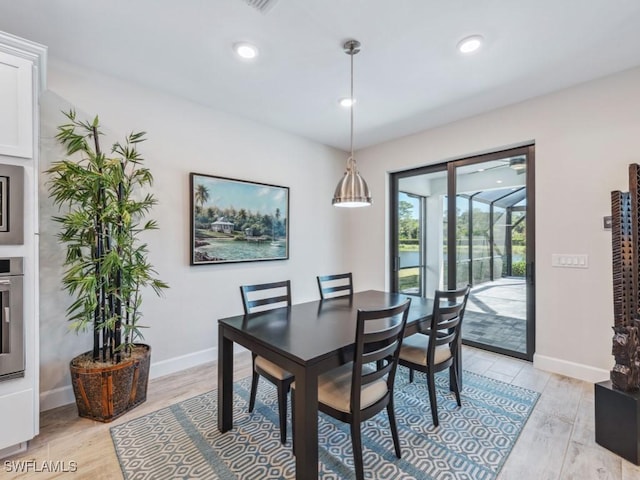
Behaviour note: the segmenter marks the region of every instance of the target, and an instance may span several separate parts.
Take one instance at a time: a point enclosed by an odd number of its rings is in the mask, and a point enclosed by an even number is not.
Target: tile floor
[[[535,369],[529,362],[502,356],[465,346],[463,354],[463,369],[537,391],[542,393],[535,408],[497,479],[499,480],[640,480],[640,467],[621,458],[595,443],[594,397],[593,384]]]

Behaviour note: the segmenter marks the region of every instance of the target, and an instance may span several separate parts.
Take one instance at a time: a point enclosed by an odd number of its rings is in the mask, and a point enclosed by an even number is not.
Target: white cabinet
[[[4,155],[29,158],[33,157],[33,61],[0,51],[0,154]]]
[[[0,242],[0,258],[21,257],[24,263],[22,312],[24,345],[24,376],[4,376],[0,383],[0,459],[26,447],[28,441],[39,433],[39,301],[38,234],[39,110],[38,105],[39,93],[44,90],[46,65],[46,47],[0,32],[0,164],[20,166],[24,174],[22,198],[23,202],[22,224],[24,233],[22,242]]]

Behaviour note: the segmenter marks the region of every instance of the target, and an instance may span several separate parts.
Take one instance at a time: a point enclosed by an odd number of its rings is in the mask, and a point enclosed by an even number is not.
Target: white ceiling
[[[362,50],[355,58],[355,146],[361,148],[640,65],[640,0],[277,0],[265,14],[248,5],[246,0],[0,0],[0,30],[48,45],[50,59],[69,62],[154,88],[342,149],[349,147],[349,113],[336,102],[349,94],[349,56],[342,51],[343,42],[353,37],[362,43]],[[484,48],[470,57],[456,53],[457,41],[473,33],[485,36]],[[254,62],[238,61],[230,47],[237,41],[250,41],[260,48],[260,55]]]

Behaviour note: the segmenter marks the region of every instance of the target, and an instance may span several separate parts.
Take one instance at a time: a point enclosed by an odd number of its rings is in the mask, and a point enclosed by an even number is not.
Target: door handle
[[[0,321],[0,340],[1,338],[0,347],[0,354],[6,354],[11,353],[10,332],[10,325],[8,325],[10,321],[10,317],[9,315],[10,311],[9,307],[4,307],[3,312],[4,322]]]

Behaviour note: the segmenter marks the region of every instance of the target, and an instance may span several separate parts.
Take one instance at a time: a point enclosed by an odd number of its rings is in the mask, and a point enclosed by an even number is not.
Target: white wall
[[[346,157],[343,152],[235,117],[63,64],[50,62],[48,91],[43,95],[41,105],[41,167],[43,171],[64,154],[54,139],[57,126],[65,121],[61,111],[75,108],[81,118],[92,119],[97,113],[107,135],[103,142],[103,150],[132,131],[146,130],[148,140],[139,148],[155,178],[153,191],[159,203],[150,216],[159,222],[160,230],[147,234],[151,260],[161,278],[171,285],[164,298],[157,298],[150,290],[143,301],[144,323],[152,327],[145,332],[145,339],[152,347],[152,377],[216,358],[217,336],[217,319],[243,312],[238,285],[291,279],[294,303],[318,298],[315,275],[351,270],[348,256],[344,256],[345,228],[352,213],[332,207],[331,199],[335,185],[343,173]],[[290,187],[290,260],[218,265],[189,266],[189,172],[217,175]],[[67,364],[72,357],[91,348],[88,334],[78,336],[68,330],[65,313],[70,298],[60,289],[63,252],[55,237],[59,227],[49,219],[56,212],[46,190],[46,175],[42,173],[40,186],[41,258],[41,410],[73,401]],[[356,275],[355,288],[360,288]]]
[[[628,163],[640,163],[640,68],[626,72],[390,142],[358,152],[358,167],[374,192],[386,192],[386,199],[379,195],[371,208],[353,219],[351,251],[356,252],[354,270],[359,278],[367,278],[367,288],[388,288],[388,263],[370,259],[388,257],[388,241],[386,225],[388,221],[388,172],[435,163],[511,146],[533,140],[536,146],[536,329],[536,354],[534,366],[592,381],[604,380],[613,364],[611,345],[613,318],[612,294],[611,234],[602,228],[602,217],[610,214],[610,191],[616,190],[628,191]],[[551,253],[581,253],[589,255],[589,269],[563,269],[551,267]]]

